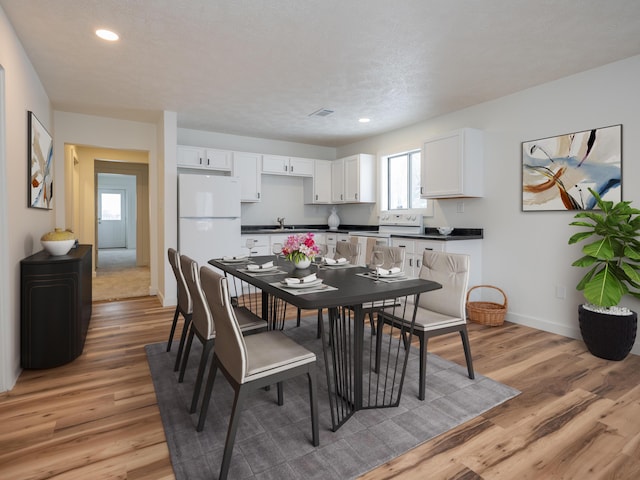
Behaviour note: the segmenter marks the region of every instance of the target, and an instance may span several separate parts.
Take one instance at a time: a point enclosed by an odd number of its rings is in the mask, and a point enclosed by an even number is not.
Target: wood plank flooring
[[[475,371],[522,390],[522,395],[362,476],[365,480],[393,479],[640,479],[640,356],[631,356],[621,362],[609,362],[589,355],[582,342],[508,323],[498,328],[469,324]],[[70,364],[50,370],[24,371],[13,390],[0,395],[0,478],[16,480],[37,479],[113,479],[154,480],[174,478],[143,345],[167,340],[174,308],[162,308],[154,296],[116,302],[94,303],[92,320],[83,355]],[[430,340],[430,350],[446,358],[464,364],[464,358],[458,335],[452,335]]]

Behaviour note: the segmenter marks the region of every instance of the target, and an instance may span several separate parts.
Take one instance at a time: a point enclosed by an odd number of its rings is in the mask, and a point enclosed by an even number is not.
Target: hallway
[[[149,296],[150,276],[150,270],[148,266],[142,267],[136,267],[136,249],[99,249],[98,254],[98,265],[92,286],[92,295],[93,301],[104,301],[145,296]]]

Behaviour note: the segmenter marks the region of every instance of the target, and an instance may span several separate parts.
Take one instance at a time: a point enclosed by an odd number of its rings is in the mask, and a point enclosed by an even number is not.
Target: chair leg
[[[278,400],[277,402],[279,406],[282,406],[284,404],[283,389],[283,383],[282,381],[277,383],[277,394]]]
[[[420,349],[419,356],[420,356],[419,363],[419,391],[418,398],[423,401],[425,399],[426,383],[427,357],[427,351],[428,337],[421,333],[418,333]]]
[[[307,373],[309,384],[310,405],[312,425],[312,442],[313,446],[319,446],[319,438],[318,415],[317,395],[316,374],[315,370],[310,369],[308,373]]]
[[[317,339],[320,339],[321,337],[321,333],[323,318],[322,310],[320,309],[318,310],[317,319]]]
[[[189,329],[191,321],[191,315],[187,315],[184,322],[183,329],[181,336],[178,350],[174,367],[174,371],[178,371],[179,369],[185,343]]]
[[[466,326],[460,330],[460,335],[462,340],[465,356],[468,371],[468,375],[471,380],[475,378],[472,362],[472,358],[471,354],[469,341]]]
[[[198,425],[196,430],[200,433],[203,429],[207,414],[212,391],[217,371],[217,359],[214,352],[211,364],[208,378],[203,398],[203,401],[199,417]]]
[[[197,408],[197,404],[199,399],[201,387],[207,362],[211,351],[214,346],[214,339],[208,339],[203,346],[203,350],[199,365],[197,376],[194,387],[194,393],[193,391],[192,401],[190,409],[190,413],[195,413]]]
[[[299,307],[297,310],[297,318],[296,327],[300,327],[301,321],[301,310]]]
[[[191,347],[195,331],[192,325],[189,330],[188,340],[186,346],[181,364],[178,382],[181,383],[183,382],[186,369],[189,357]]]
[[[236,394],[235,396],[225,445],[222,462],[219,479],[222,480],[226,480],[227,478],[234,445],[242,406],[247,395],[247,389],[243,388],[243,384],[236,387]]]
[[[177,305],[176,307],[170,333],[167,344],[167,348],[166,350],[168,353],[171,349],[172,343],[176,328],[179,314],[179,308]]]

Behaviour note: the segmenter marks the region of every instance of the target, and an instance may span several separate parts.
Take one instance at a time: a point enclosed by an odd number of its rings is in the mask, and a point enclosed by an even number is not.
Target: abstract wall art
[[[28,146],[29,168],[29,206],[33,208],[53,209],[53,144],[52,137],[39,121],[33,112],[28,112],[28,118],[29,142]]]
[[[524,142],[522,144],[522,211],[590,210],[596,208],[596,203],[588,188],[594,189],[603,199],[616,202],[621,200],[621,161],[622,125],[610,126]]]

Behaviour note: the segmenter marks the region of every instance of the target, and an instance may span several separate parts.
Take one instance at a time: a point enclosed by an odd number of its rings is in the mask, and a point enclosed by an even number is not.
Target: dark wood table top
[[[246,268],[246,264],[231,264],[223,263],[218,259],[212,259],[208,263],[213,266],[245,281],[268,293],[278,297],[298,308],[312,310],[322,308],[357,305],[390,298],[396,298],[425,292],[441,288],[440,284],[436,282],[417,278],[388,283],[384,282],[377,283],[372,279],[356,275],[368,271],[366,267],[335,268],[323,268],[318,271],[314,265],[305,270],[296,270],[291,262],[279,257],[277,265],[279,269],[288,272],[271,275],[252,276],[240,271]],[[323,283],[337,288],[337,290],[322,292],[315,292],[299,295],[294,295],[271,284],[282,280],[287,277],[303,277],[312,273],[316,273]],[[273,260],[275,256],[256,256],[251,258],[255,264],[261,264]]]

